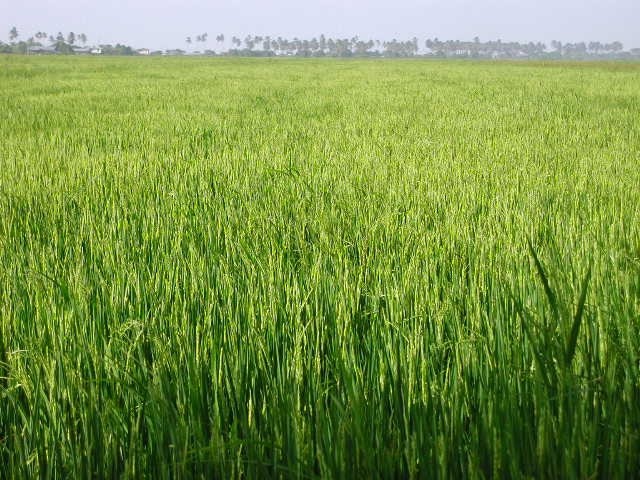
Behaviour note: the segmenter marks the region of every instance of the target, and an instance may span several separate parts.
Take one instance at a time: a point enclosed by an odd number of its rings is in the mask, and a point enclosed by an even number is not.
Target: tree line
[[[415,37],[408,40],[393,40],[362,39],[357,36],[349,38],[333,38],[322,35],[308,39],[248,35],[243,38],[235,36],[228,38],[222,33],[210,39],[209,34],[205,32],[185,37],[186,50],[179,48],[162,51],[137,50],[130,46],[119,44],[113,45],[107,44],[97,46],[95,51],[103,54],[120,55],[150,54],[179,55],[189,54],[239,56],[291,56],[314,57],[431,57],[443,58],[514,59],[520,58],[543,59],[640,59],[640,47],[625,51],[622,42],[601,43],[597,41],[569,43],[553,40],[550,45],[541,42],[505,42],[498,40],[482,41],[477,37],[470,41],[429,39],[422,41]],[[17,28],[10,29],[8,43],[0,42],[0,53],[52,53],[71,54],[86,51],[88,37],[83,33],[70,32],[66,35],[59,31],[56,36],[40,31],[22,40]],[[217,48],[211,48],[214,41]]]
[[[74,47],[86,46],[88,39],[87,34],[70,32],[65,36],[61,31],[54,35],[43,31],[39,31],[29,37],[25,40],[20,40],[20,34],[15,26],[8,32],[9,43],[0,42],[0,53],[28,53],[31,48],[36,47],[43,47],[45,43],[49,43],[49,48],[57,53],[69,54],[74,52]]]

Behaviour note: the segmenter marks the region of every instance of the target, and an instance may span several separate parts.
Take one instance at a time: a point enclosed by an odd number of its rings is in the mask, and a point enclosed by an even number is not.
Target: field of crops
[[[275,478],[467,477],[630,478],[640,474],[640,65],[407,61],[163,58],[85,58],[0,56],[0,478]]]

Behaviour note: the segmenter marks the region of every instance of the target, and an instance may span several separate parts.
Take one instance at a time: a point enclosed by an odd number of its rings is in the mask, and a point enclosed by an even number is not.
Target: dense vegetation
[[[629,64],[493,63],[393,61],[83,58],[0,56],[0,478],[174,477],[455,477],[631,478],[640,471],[640,66]]]

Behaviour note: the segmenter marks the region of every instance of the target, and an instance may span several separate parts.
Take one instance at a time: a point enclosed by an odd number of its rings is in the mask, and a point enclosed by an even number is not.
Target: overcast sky
[[[477,35],[483,40],[524,41],[543,41],[548,43],[553,39],[569,42],[597,40],[603,42],[622,41],[626,49],[640,46],[640,0],[342,0],[274,0],[99,0],[0,0],[0,39],[7,42],[9,29],[15,25],[24,39],[40,30],[50,33],[75,31],[87,34],[90,44],[122,42],[137,47],[159,48],[186,48],[185,37],[208,32],[210,38],[223,32],[228,39],[233,35],[243,38],[247,34],[308,38],[322,34],[341,38],[356,35],[363,39],[407,39],[417,36],[422,46],[426,38],[470,40]],[[215,47],[215,38],[209,39],[209,47]]]

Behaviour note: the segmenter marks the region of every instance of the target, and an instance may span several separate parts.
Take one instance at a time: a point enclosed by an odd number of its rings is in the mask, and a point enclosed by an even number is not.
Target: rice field
[[[0,57],[0,478],[629,478],[640,476],[640,64],[266,59]]]

